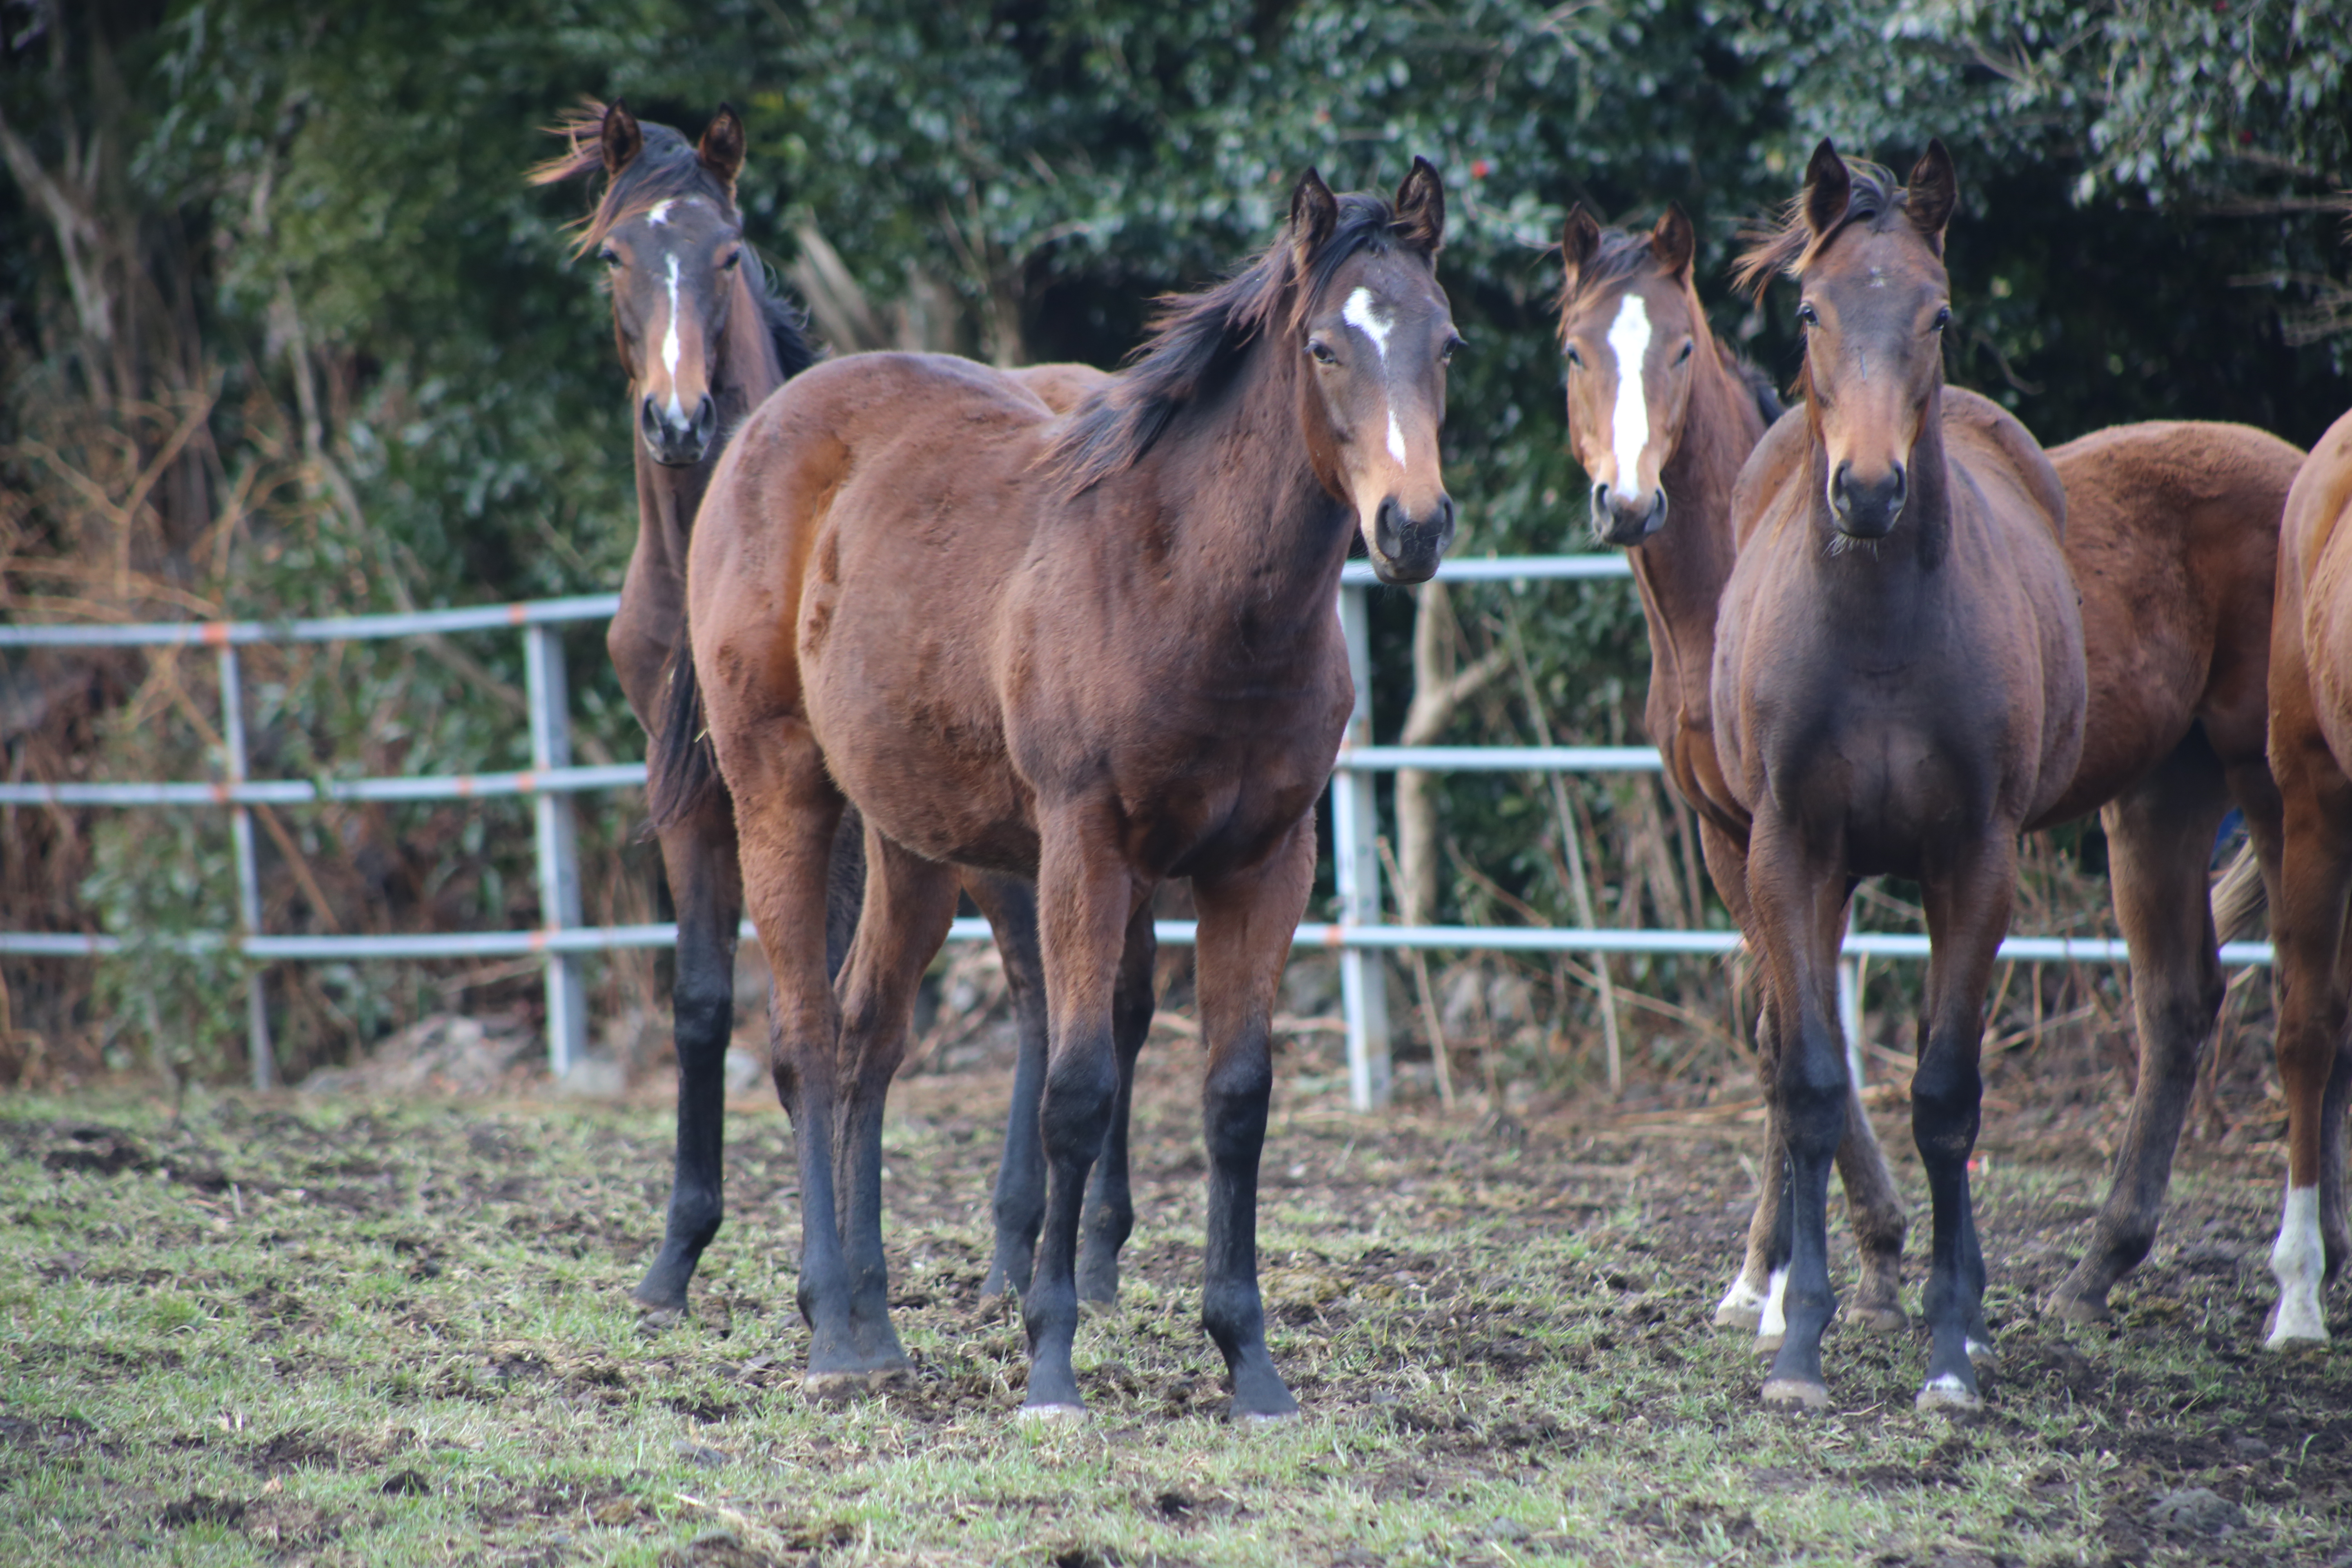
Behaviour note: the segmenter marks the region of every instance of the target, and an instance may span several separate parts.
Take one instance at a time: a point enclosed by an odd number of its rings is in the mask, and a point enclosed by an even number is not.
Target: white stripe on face
[[[1342,321],[1363,333],[1372,343],[1381,363],[1385,400],[1388,374],[1386,345],[1394,320],[1381,311],[1378,302],[1367,288],[1360,286],[1353,290],[1342,308]],[[1387,416],[1387,447],[1393,458],[1402,465],[1408,459],[1402,433],[1394,412],[1392,399],[1389,399]]]
[[[667,289],[669,313],[665,331],[662,352],[664,366],[671,380],[667,414],[668,420],[674,427],[684,428],[686,418],[677,394],[675,380],[681,352],[677,325],[678,307],[679,266],[677,258],[674,252],[667,258]]]
[[[1650,435],[1643,373],[1653,331],[1641,296],[1628,292],[1605,340],[1616,362],[1618,380],[1612,415],[1612,449],[1616,465],[1615,488],[1622,492],[1637,483],[1638,466]]]
[[[649,224],[657,226],[667,225],[669,210],[675,204],[677,198],[665,198],[654,205],[649,211],[647,216]]]

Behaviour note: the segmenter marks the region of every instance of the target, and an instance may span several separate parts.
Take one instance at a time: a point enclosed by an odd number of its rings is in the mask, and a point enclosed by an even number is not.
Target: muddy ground
[[[1307,1416],[1271,1434],[1226,1427],[1221,1363],[1196,1325],[1202,1173],[1194,1047],[1155,1040],[1138,1101],[1138,1219],[1120,1308],[1087,1323],[1076,1358],[1094,1419],[1068,1432],[1015,1426],[1024,1365],[1013,1311],[979,1294],[989,1249],[985,1205],[1010,1079],[999,1071],[918,1078],[899,1086],[887,1141],[895,1307],[919,1375],[903,1393],[838,1409],[803,1400],[792,1275],[798,1185],[783,1118],[757,1095],[735,1104],[726,1227],[706,1260],[689,1323],[646,1326],[623,1300],[656,1237],[669,1141],[662,1105],[201,1097],[181,1107],[126,1093],[0,1100],[0,1286],[11,1348],[0,1381],[0,1552],[17,1562],[1358,1563],[2352,1563],[2352,1360],[2334,1347],[2274,1357],[2260,1350],[2279,1158],[2259,1104],[2222,1144],[2186,1150],[2158,1255],[2117,1291],[2112,1328],[2063,1326],[2034,1310],[2079,1246],[2119,1111],[2015,1105],[2030,1075],[1997,1088],[1977,1184],[2002,1357],[1983,1415],[1959,1421],[1913,1411],[1925,1344],[1833,1328],[1826,1352],[1835,1408],[1820,1417],[1764,1413],[1748,1347],[1706,1325],[1734,1263],[1752,1191],[1753,1112],[1546,1103],[1352,1116],[1327,1076],[1295,1074],[1279,1089],[1262,1197],[1264,1273],[1276,1357]],[[1880,1131],[1915,1205],[1910,1300],[1924,1265],[1925,1198],[1903,1113],[1888,1095]]]

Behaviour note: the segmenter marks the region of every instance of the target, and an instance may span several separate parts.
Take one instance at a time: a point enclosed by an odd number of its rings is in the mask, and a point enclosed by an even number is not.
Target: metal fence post
[[[574,803],[571,795],[541,789],[533,797],[541,931],[579,927],[582,918]],[[560,626],[535,624],[524,631],[533,769],[541,771],[571,765],[567,683]],[[544,956],[549,1071],[560,1080],[586,1053],[586,1008],[582,958],[554,951]]]
[[[1390,1097],[1391,1058],[1383,960],[1378,951],[1346,947],[1340,956],[1343,1010],[1347,1036],[1350,1106],[1367,1111],[1386,1104]],[[1377,812],[1372,773],[1336,770],[1332,781],[1332,822],[1339,923],[1343,926],[1381,924]],[[1338,607],[1356,695],[1344,744],[1351,748],[1372,741],[1367,597],[1362,587],[1342,586]]]
[[[246,731],[242,709],[240,661],[235,644],[222,643],[217,652],[223,721],[224,763],[229,784],[246,784],[248,765]],[[242,804],[231,806],[230,821],[238,893],[238,916],[244,936],[259,935],[262,922],[250,809]],[[248,1048],[252,1088],[265,1091],[277,1086],[277,1074],[267,1012],[264,977],[259,966],[252,966],[247,974]]]

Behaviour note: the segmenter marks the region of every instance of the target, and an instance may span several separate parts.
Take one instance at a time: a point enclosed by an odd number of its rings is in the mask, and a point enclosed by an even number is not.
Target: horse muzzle
[[[1376,511],[1367,542],[1376,577],[1387,584],[1409,584],[1428,581],[1434,574],[1455,532],[1455,509],[1449,496],[1441,491],[1433,508],[1417,519],[1393,496],[1383,499]]]
[[[677,401],[660,402],[649,395],[640,401],[640,436],[648,452],[657,463],[671,467],[690,467],[702,461],[715,437],[717,418],[715,401],[707,392],[700,397],[689,418],[673,420],[668,410]]]
[[[1662,488],[1654,489],[1645,497],[1639,497],[1596,483],[1592,491],[1591,510],[1592,528],[1597,538],[1610,545],[1629,547],[1640,544],[1663,528],[1667,515],[1667,499]]]
[[[1856,540],[1874,541],[1886,537],[1899,520],[1907,496],[1906,475],[1902,463],[1892,464],[1886,475],[1870,479],[1856,479],[1851,463],[1841,463],[1831,479],[1828,497],[1835,526],[1841,533]]]

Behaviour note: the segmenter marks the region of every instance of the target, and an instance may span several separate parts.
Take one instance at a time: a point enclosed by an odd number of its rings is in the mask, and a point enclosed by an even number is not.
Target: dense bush
[[[1602,4],[1063,3],[436,0],[399,7],[31,0],[1,12],[0,132],[13,179],[0,186],[0,604],[10,617],[80,620],[317,614],[595,590],[616,582],[633,527],[625,418],[601,301],[561,234],[588,193],[525,187],[544,123],[584,91],[695,129],[721,99],[739,104],[753,135],[743,195],[752,237],[792,279],[830,251],[856,281],[818,313],[844,347],[906,341],[998,358],[1116,360],[1134,342],[1149,295],[1199,283],[1269,237],[1290,179],[1313,162],[1338,185],[1393,184],[1416,151],[1444,170],[1454,216],[1444,275],[1471,347],[1457,373],[1447,456],[1470,552],[1584,549],[1580,479],[1563,450],[1548,250],[1567,202],[1643,221],[1671,197],[1700,220],[1704,277],[1719,279],[1738,226],[1785,199],[1816,137],[1901,163],[1938,132],[1960,161],[1950,376],[2002,398],[2048,441],[2150,415],[2242,418],[2306,443],[2352,398],[2340,237],[2352,37],[2325,3],[2024,0],[1608,0]],[[520,760],[519,651],[502,638],[264,655],[248,660],[257,773],[489,768]],[[272,930],[385,930],[527,922],[533,897],[517,808],[263,813]],[[7,812],[0,926],[166,931],[227,923],[226,832],[216,817]],[[219,710],[203,660],[32,658],[6,665],[0,735],[11,777],[199,777]],[[0,1065],[142,1051],[219,1072],[236,1054],[235,974],[148,950],[100,976],[78,964],[8,963]],[[1630,595],[1563,588],[1456,597],[1465,654],[1516,628],[1555,732],[1635,741],[1645,654]],[[1468,774],[1445,785],[1449,917],[1566,920],[1559,812],[1531,780]],[[1673,804],[1648,780],[1587,780],[1570,793],[1613,922],[1708,919]],[[436,994],[529,1005],[515,973],[407,967],[280,973],[271,984],[291,1068],[335,1056]],[[651,918],[652,865],[623,798],[588,825],[610,918]],[[629,757],[641,744],[591,636],[572,658],[584,752]],[[1785,300],[1752,306],[1709,284],[1717,328],[1779,376],[1793,369]],[[1411,598],[1384,596],[1376,709],[1391,731],[1409,698]],[[1459,738],[1531,739],[1526,683],[1500,680],[1456,720]],[[1727,999],[1712,970],[1661,968],[1642,984],[1718,1017]],[[2053,918],[2096,919],[2095,883],[2066,879],[2080,837],[2053,854]],[[645,964],[615,961],[600,996],[612,1016],[656,995]],[[1555,1019],[1573,991],[1565,967],[1544,977]]]

